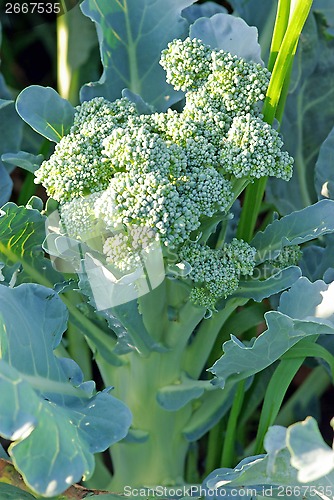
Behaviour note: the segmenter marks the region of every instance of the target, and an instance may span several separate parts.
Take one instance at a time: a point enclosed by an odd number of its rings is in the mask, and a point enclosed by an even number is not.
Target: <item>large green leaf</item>
[[[54,269],[49,259],[45,258],[42,248],[42,243],[45,237],[45,222],[46,218],[37,210],[17,206],[13,203],[7,203],[2,209],[0,216],[0,261],[7,265],[3,272],[9,281],[10,279],[10,274],[17,270],[15,283],[31,282],[31,281],[51,287],[55,284],[64,280],[63,276]]]
[[[54,142],[59,142],[63,136],[67,134],[72,125],[75,111],[72,105],[64,99],[52,88],[33,85],[23,90],[19,95],[16,102],[16,109],[21,118],[37,132],[50,140]]]
[[[9,175],[9,174],[1,161],[0,162],[0,207],[7,202],[10,197],[12,191],[13,183]]]
[[[334,199],[334,126],[333,128],[324,142],[321,146],[317,162],[315,168],[315,188],[319,199],[324,197]]]
[[[261,48],[258,42],[258,33],[256,28],[248,26],[243,19],[234,17],[228,14],[220,13],[208,18],[199,18],[190,28],[190,37],[202,40],[205,44],[209,45],[213,48],[221,49],[248,60],[254,61],[258,63],[262,63],[261,54]]]
[[[317,244],[306,246],[303,250],[303,256],[300,265],[303,275],[307,277],[312,281],[319,279],[323,279],[324,281],[329,282],[325,277],[329,269],[334,268],[334,234],[328,234],[323,237],[321,242],[323,246],[315,245]]]
[[[190,6],[183,10],[182,15],[190,24],[194,23],[198,19],[202,17],[206,17],[207,18],[211,17],[216,14],[221,13],[227,13],[226,8],[217,3],[213,1],[207,1],[202,4],[195,4]]]
[[[15,152],[19,149],[22,137],[22,122],[15,111],[14,102],[10,100],[0,99],[0,159],[2,154],[11,151]],[[6,169],[4,164],[0,160],[0,207],[7,202],[11,195],[13,184],[8,172],[12,169]],[[0,81],[0,97],[4,95],[1,89],[1,78]]]
[[[326,0],[314,0],[313,8],[315,12],[316,12],[323,16],[326,20],[328,27],[328,33],[332,36],[334,36],[334,6],[333,2]]]
[[[277,425],[270,427],[266,435],[264,443],[267,455],[258,455],[244,459],[233,469],[222,468],[215,471],[206,478],[203,486],[212,490],[218,488],[217,497],[222,496],[229,498],[251,498],[264,497],[288,499],[323,498],[331,498],[333,494],[334,480],[334,451],[322,440],[316,421],[309,416],[305,421],[294,424],[286,429]]]
[[[277,3],[275,2],[264,2],[261,0],[230,0],[230,3],[235,10],[234,10],[233,14],[242,18],[246,21],[248,25],[257,27],[259,31],[259,35],[260,45],[262,49],[262,56],[265,61],[269,51],[271,39],[275,18]]]
[[[40,155],[34,155],[30,153],[24,151],[20,151],[16,153],[10,152],[12,153],[6,153],[1,156],[1,160],[8,165],[18,166],[23,169],[33,173],[39,168],[43,160],[43,155],[39,154]]]
[[[59,494],[83,476],[88,479],[94,471],[93,453],[102,451],[126,435],[132,416],[126,406],[115,398],[109,395],[109,389],[96,394],[94,382],[83,382],[82,372],[73,360],[66,358],[58,359],[52,351],[59,345],[62,335],[66,328],[68,314],[66,308],[56,293],[47,288],[32,284],[24,284],[14,288],[0,287],[0,384],[1,402],[0,435],[13,441],[8,450],[15,466],[22,474],[26,482],[32,489],[40,494],[48,496]]]
[[[334,201],[330,200],[321,200],[315,204],[276,220],[267,226],[263,232],[258,232],[250,244],[257,249],[256,262],[262,262],[267,259],[271,259],[275,258],[284,246],[288,246],[301,244],[319,237],[326,234],[334,232]]]
[[[233,336],[223,344],[224,355],[209,369],[217,378],[216,383],[224,387],[227,381],[238,381],[255,374],[273,363],[277,360],[293,346],[306,337],[322,334],[334,334],[334,303],[333,299],[334,289],[334,282],[329,285],[319,280],[312,284],[307,278],[303,277],[294,283],[289,291],[282,293],[278,310],[265,313],[265,319],[267,326],[267,330],[255,339],[247,346]]]
[[[10,152],[14,152],[18,151],[21,142],[22,136],[22,130],[23,124],[16,112],[15,109],[14,101],[10,100],[6,100],[0,99],[0,155],[4,153]]]
[[[191,379],[191,378],[183,374],[180,381],[172,385],[162,387],[157,394],[157,400],[161,407],[169,411],[176,411],[185,406],[192,400],[197,399],[207,390],[212,390],[213,388],[209,381]]]
[[[301,275],[301,271],[299,267],[295,266],[291,266],[274,274],[266,280],[260,280],[251,278],[247,280],[243,280],[239,282],[239,286],[237,290],[232,296],[250,298],[258,302],[262,302],[262,300],[289,288]]]
[[[10,484],[8,484],[0,482],[0,495],[2,500],[35,500],[36,497],[31,495],[31,494],[16,487]]]
[[[103,96],[111,101],[121,97],[121,93],[124,88],[128,88],[133,92],[140,95],[147,102],[160,111],[164,111],[174,102],[182,97],[181,93],[174,91],[172,87],[165,82],[165,74],[159,63],[161,51],[166,47],[168,42],[175,38],[185,38],[187,34],[188,23],[181,16],[181,11],[192,4],[196,0],[98,0],[85,0],[81,5],[83,13],[92,19],[96,24],[100,46],[101,58],[104,70],[99,82],[91,83],[83,87],[81,94],[81,101],[88,100],[96,96]]]

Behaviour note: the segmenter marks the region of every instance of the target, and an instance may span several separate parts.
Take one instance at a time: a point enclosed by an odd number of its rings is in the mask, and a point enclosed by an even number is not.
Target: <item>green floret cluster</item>
[[[61,225],[63,231],[67,233],[69,237],[85,241],[90,238],[96,227],[97,222],[94,211],[95,203],[102,193],[94,193],[86,198],[74,198],[72,201],[66,202],[60,206]]]
[[[49,196],[62,203],[106,189],[112,176],[112,171],[102,154],[102,140],[110,134],[114,128],[124,126],[128,117],[136,113],[136,108],[131,102],[124,98],[111,103],[102,98],[96,98],[77,107],[73,125],[68,135],[64,136],[56,146],[53,154],[50,159],[43,162],[41,166],[35,173],[36,177],[35,184],[41,183],[46,189]]]
[[[191,242],[183,246],[180,252],[180,257],[190,266],[191,270],[188,276],[195,282],[195,288],[191,291],[190,300],[197,305],[210,309],[214,309],[215,304],[219,298],[225,298],[232,294],[238,287],[240,276],[252,275],[255,264],[255,256],[256,250],[247,243],[242,240],[233,239],[231,243],[225,244],[222,249],[213,249],[206,245],[203,245],[197,242]]]
[[[283,247],[279,254],[276,258],[268,260],[269,263],[277,269],[282,270],[290,266],[297,265],[302,256],[302,252],[299,245],[292,245]]]
[[[176,90],[188,91],[198,87],[207,80],[211,72],[211,57],[212,51],[209,46],[204,45],[200,40],[187,38],[186,43],[179,40],[175,40],[168,45],[167,49],[162,52],[161,60],[161,64],[166,71],[166,81],[172,84]]]
[[[263,121],[258,103],[264,100],[269,82],[270,72],[260,64],[248,61],[221,50],[211,50],[210,55],[207,47],[201,41],[187,39],[183,42],[177,40],[170,43],[164,52],[160,61],[167,73],[169,83],[173,84],[174,88],[186,91],[186,103],[182,114],[182,121],[188,124],[192,122],[198,125],[197,133],[204,155],[218,171],[238,178],[245,177],[251,180],[265,176],[273,176],[287,180],[291,179],[293,159],[285,152],[281,151],[283,144],[277,131]],[[186,127],[180,127],[180,142],[189,142]],[[177,120],[173,124],[177,129]],[[199,60],[204,61],[200,65]]]
[[[255,117],[248,113],[245,115],[238,115],[233,120],[226,139],[224,139],[221,155],[221,160],[225,172],[230,172],[237,178],[247,176],[251,178],[258,178],[268,175],[274,176],[287,180],[291,179],[293,160],[287,152],[281,151],[283,142],[276,131],[268,124],[263,122],[260,117]]]
[[[259,102],[264,99],[270,76],[267,70],[258,64],[246,61],[223,51],[213,50],[198,40],[188,38],[171,42],[163,53],[160,61],[167,73],[167,81],[187,93],[183,111],[168,110],[164,113],[139,114],[135,105],[126,98],[119,99],[112,103],[100,97],[84,103],[76,108],[74,122],[68,134],[56,145],[54,153],[36,172],[36,183],[42,183],[50,196],[59,201],[62,225],[70,236],[86,241],[96,231],[102,232],[102,245],[106,260],[121,272],[127,272],[139,264],[141,253],[151,247],[141,236],[152,232],[153,239],[163,245],[165,259],[172,255],[189,264],[192,270],[188,277],[195,284],[189,297],[197,305],[213,308],[217,299],[231,295],[238,286],[240,275],[251,275],[254,267],[254,249],[242,241],[234,240],[218,251],[196,242],[209,218],[215,216],[218,221],[226,217],[235,199],[232,187],[238,178],[244,177],[246,182],[262,176],[272,175],[288,181],[292,173],[292,160],[287,153],[281,151],[283,143],[276,130],[264,122],[260,111]]]

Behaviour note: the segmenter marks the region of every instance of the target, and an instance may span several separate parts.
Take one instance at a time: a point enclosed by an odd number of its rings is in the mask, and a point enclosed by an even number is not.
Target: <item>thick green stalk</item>
[[[120,367],[114,369],[105,363],[98,363],[105,385],[115,385],[113,395],[122,399],[129,407],[133,415],[132,429],[134,438],[122,441],[111,448],[112,458],[115,473],[109,488],[113,491],[122,492],[127,484],[133,487],[182,484],[186,457],[189,444],[183,435],[183,429],[192,412],[192,408],[189,404],[177,411],[167,411],[160,406],[157,400],[157,393],[161,387],[177,382],[180,375],[180,356],[176,357],[174,350],[162,353],[152,352],[148,358],[142,358],[135,352],[125,355],[127,363]]]
[[[281,98],[283,98],[282,104],[286,98],[287,86],[295,53],[297,48],[299,38],[303,27],[309,14],[312,4],[312,0],[298,0],[289,21],[284,37],[282,38],[283,27],[286,25],[288,2],[282,0],[279,5],[279,9],[283,13],[282,16],[277,16],[276,25],[282,23],[282,26],[276,26],[274,31],[275,39],[272,45],[272,51],[269,58],[269,63],[274,64],[272,73],[263,110],[264,119],[267,123],[272,124],[277,113],[279,105],[279,116],[282,117],[283,111],[283,107],[280,103]],[[247,187],[244,202],[237,233],[237,237],[249,242],[252,238],[253,234],[266,186],[267,177],[263,177]],[[277,54],[277,46],[280,40],[283,41]]]

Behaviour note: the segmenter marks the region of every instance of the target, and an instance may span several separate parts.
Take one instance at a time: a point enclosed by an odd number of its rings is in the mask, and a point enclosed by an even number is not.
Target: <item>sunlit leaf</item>
[[[95,384],[91,382],[84,382],[82,372],[73,360],[66,358],[57,358],[52,351],[59,345],[66,327],[68,316],[66,308],[57,294],[47,288],[32,284],[24,284],[14,288],[0,287],[0,389],[2,401],[0,409],[0,435],[12,441],[8,451],[15,466],[30,487],[40,494],[51,496],[60,493],[83,476],[89,478],[94,469],[93,453],[102,451],[125,436],[129,427],[131,418],[130,413],[124,404],[110,395],[108,390],[95,394]]]
[[[100,0],[97,4],[96,0],[84,0],[81,7],[85,15],[91,18],[96,24],[100,46],[101,58],[104,70],[99,82],[91,83],[83,87],[81,93],[81,101],[89,100],[96,96],[102,96],[111,101],[121,97],[122,90],[126,88],[139,95],[147,102],[160,111],[166,110],[173,103],[182,98],[182,93],[176,92],[165,82],[165,72],[159,64],[161,52],[166,47],[168,42],[176,38],[186,38],[188,25],[185,19],[181,17],[181,11],[192,4],[195,0],[171,0],[167,2],[163,0]]]

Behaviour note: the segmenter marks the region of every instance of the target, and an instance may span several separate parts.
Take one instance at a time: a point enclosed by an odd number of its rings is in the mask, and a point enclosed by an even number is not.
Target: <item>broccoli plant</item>
[[[5,409],[5,425],[0,424],[0,434],[13,441],[8,453],[32,490],[47,497],[56,495],[83,476],[86,481],[93,475],[92,455],[111,446],[112,474],[99,457],[91,485],[121,493],[140,488],[174,487],[204,481],[203,488],[257,484],[256,494],[265,496],[265,486],[279,486],[281,472],[288,462],[289,437],[279,428],[285,442],[279,448],[269,427],[274,423],[289,385],[306,356],[323,358],[333,370],[333,356],[317,340],[334,332],[333,309],[329,280],[312,282],[302,275],[304,244],[334,232],[334,202],[328,198],[282,217],[264,205],[264,216],[258,218],[267,177],[288,182],[293,175],[294,160],[285,149],[275,117],[281,119],[292,63],[299,37],[311,9],[312,1],[279,2],[268,70],[259,55],[256,31],[237,18],[221,12],[210,18],[201,17],[206,8],[185,0],[177,8],[173,0],[167,2],[166,20],[174,23],[170,31],[162,34],[150,29],[145,8],[138,26],[138,6],[147,7],[147,0],[132,2],[128,10],[120,1],[83,1],[82,10],[97,23],[104,73],[100,81],[82,88],[80,104],[74,107],[49,88],[33,86],[22,91],[15,104],[18,113],[33,129],[56,144],[52,153],[44,159],[24,152],[3,155],[3,162],[18,164],[34,172],[35,183],[43,185],[49,198],[46,208],[36,197],[24,209],[6,203],[0,218],[3,305],[0,312],[2,322],[0,380],[7,392],[18,382],[18,406]],[[22,368],[23,350],[16,359],[8,332],[18,300],[24,302],[30,322],[29,339],[48,338],[46,368],[32,357],[28,371]],[[253,451],[262,454],[264,445],[269,455],[255,455],[232,471],[237,462],[238,421],[243,406],[247,415],[247,399],[264,402]],[[50,406],[50,417],[65,422],[58,443],[51,443],[43,478],[25,461],[20,450],[34,442],[33,459],[38,460]],[[77,365],[52,353],[71,354],[80,366],[80,354],[86,357],[89,346],[106,390],[96,394],[93,384],[86,384]],[[229,328],[240,317],[244,318],[240,333],[249,332],[242,343]],[[14,413],[27,403],[23,391],[31,391],[28,419]],[[207,447],[207,459],[200,473],[198,443]],[[144,36],[147,46],[155,47],[138,68]],[[292,471],[290,479],[296,487],[309,479]],[[43,313],[43,326],[31,328],[38,307]],[[264,380],[269,387],[258,400],[258,384]],[[127,39],[128,66],[123,64],[123,40]],[[25,228],[18,241],[13,238],[12,227]],[[148,92],[148,73],[159,86]],[[150,11],[152,18],[162,6],[161,0]],[[68,337],[60,343],[69,315]],[[189,29],[186,18],[199,17]],[[307,305],[302,309],[300,302],[304,292]],[[301,461],[296,458],[291,463],[297,470]],[[260,325],[263,334],[248,329]],[[41,244],[54,266],[41,253]],[[43,381],[51,378],[49,390]],[[280,471],[273,469],[276,458]],[[11,324],[13,339],[17,329]],[[216,444],[224,436],[222,447]]]

